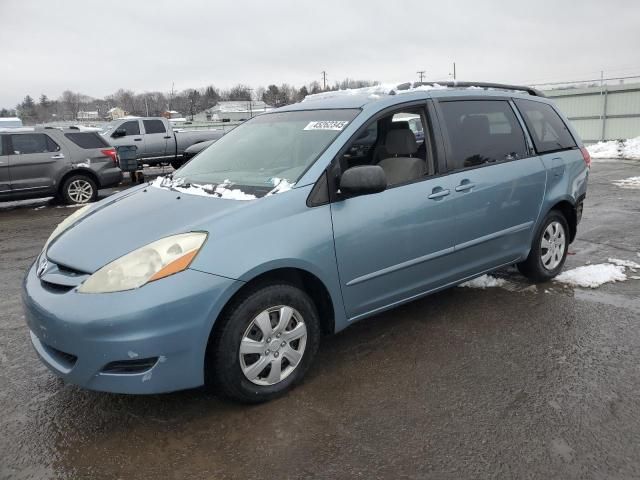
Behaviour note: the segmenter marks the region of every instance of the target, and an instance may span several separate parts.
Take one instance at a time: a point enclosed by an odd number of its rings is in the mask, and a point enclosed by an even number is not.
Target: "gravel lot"
[[[533,287],[511,269],[496,274],[508,281],[504,287],[482,289],[454,288],[359,323],[334,337],[326,339],[305,383],[283,398],[268,404],[250,407],[230,404],[200,390],[154,396],[127,396],[91,392],[61,383],[39,362],[29,342],[20,302],[20,281],[54,226],[73,210],[39,202],[0,205],[0,478],[204,478],[430,478],[441,479],[494,478],[596,478],[627,479],[640,477],[640,280],[632,279],[587,291],[554,283]],[[617,161],[594,162],[583,221],[566,268],[606,261],[609,257],[640,262],[640,189],[627,189],[612,185],[613,181],[640,175],[640,163]]]

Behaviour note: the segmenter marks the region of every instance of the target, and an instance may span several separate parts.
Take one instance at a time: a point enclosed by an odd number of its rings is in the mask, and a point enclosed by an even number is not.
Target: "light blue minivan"
[[[525,87],[491,84],[439,83],[328,92],[257,117],[234,129],[171,176],[121,192],[75,212],[56,228],[24,280],[23,299],[32,342],[43,363],[66,381],[94,390],[139,394],[175,391],[208,384],[227,397],[247,403],[273,399],[301,381],[316,355],[321,336],[342,330],[354,322],[513,263],[532,281],[547,281],[559,273],[579,224],[591,161],[575,131],[554,105],[539,92]]]

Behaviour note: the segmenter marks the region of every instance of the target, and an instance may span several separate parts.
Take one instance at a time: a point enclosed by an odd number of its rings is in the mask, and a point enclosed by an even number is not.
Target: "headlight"
[[[185,270],[192,262],[207,238],[207,234],[203,232],[193,232],[171,236],[156,241],[125,255],[103,267],[88,278],[77,291],[81,293],[104,293],[128,290],[138,288],[148,283]]]
[[[90,205],[85,205],[87,206],[82,207],[77,210],[72,214],[66,218],[60,223],[56,227],[47,240],[43,248],[43,252],[45,252],[49,244],[57,237],[83,216],[86,215],[87,211],[90,207]]]

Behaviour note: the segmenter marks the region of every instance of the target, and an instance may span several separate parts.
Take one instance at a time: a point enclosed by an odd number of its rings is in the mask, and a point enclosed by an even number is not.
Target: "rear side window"
[[[117,129],[123,129],[127,132],[126,133],[127,136],[132,135],[140,135],[140,130],[139,123],[136,119],[135,121],[131,121],[125,122]]]
[[[165,126],[161,120],[143,120],[144,127],[146,134],[162,133],[166,133]]]
[[[440,105],[450,144],[450,154],[447,158],[448,170],[453,171],[477,166],[485,164],[508,161],[526,157],[527,151],[524,133],[511,107],[507,101],[494,100],[480,101],[459,101],[441,102]]]
[[[27,134],[11,135],[11,140],[13,148],[14,154],[31,154],[38,153],[55,152],[60,150],[60,148],[48,135],[42,134],[37,134]]]
[[[66,133],[64,136],[81,148],[86,149],[91,149],[104,148],[110,145],[105,141],[98,134],[91,132],[86,132],[84,133]]]
[[[526,125],[532,137],[537,152],[542,153],[566,149],[575,148],[576,144],[566,125],[554,109],[549,105],[544,103],[533,101],[516,99],[515,102],[523,117]]]
[[[4,135],[0,135],[0,155],[6,155],[8,154],[7,149],[5,146],[5,137]]]

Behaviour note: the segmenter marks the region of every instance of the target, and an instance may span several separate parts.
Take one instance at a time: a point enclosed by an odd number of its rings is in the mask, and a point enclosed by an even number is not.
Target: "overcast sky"
[[[598,78],[602,68],[607,76],[640,75],[640,4],[638,0],[518,1],[336,0],[207,1],[203,0],[0,0],[0,107],[14,107],[27,93],[36,98],[43,93],[56,99],[66,88],[99,98],[122,88],[140,91],[169,91],[173,81],[177,90],[210,85],[224,88],[240,82],[254,86],[285,82],[300,86],[322,78],[320,72],[326,69],[330,83],[345,77],[393,82],[416,81],[416,70],[426,70],[428,80],[447,79],[455,60],[459,80],[531,83]]]

